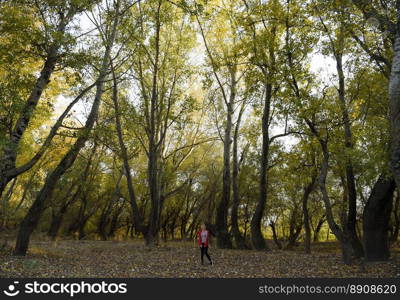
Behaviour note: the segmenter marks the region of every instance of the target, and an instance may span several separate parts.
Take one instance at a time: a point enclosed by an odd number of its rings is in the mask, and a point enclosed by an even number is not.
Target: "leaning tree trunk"
[[[21,115],[17,121],[12,133],[10,141],[5,146],[3,155],[0,161],[0,197],[9,181],[16,177],[9,174],[10,170],[14,169],[17,156],[17,150],[23,135],[30,122],[31,119],[43,92],[47,86],[54,71],[58,58],[58,53],[59,45],[53,45],[50,49],[42,70],[22,110]],[[62,32],[61,30],[60,33],[64,32],[66,24],[63,24]]]
[[[113,93],[112,98],[114,106],[115,115],[115,119],[118,141],[120,147],[121,155],[123,162],[124,172],[127,182],[128,191],[133,220],[133,223],[137,231],[145,234],[146,232],[139,209],[137,203],[136,196],[133,184],[133,181],[131,173],[131,169],[129,163],[128,153],[123,138],[121,121],[120,114],[119,102],[118,93],[118,84],[117,82],[113,64],[111,63],[113,82]],[[119,179],[117,187],[119,186],[120,180]]]
[[[14,253],[16,255],[25,255],[28,248],[31,234],[37,226],[41,216],[45,208],[46,200],[51,197],[52,194],[58,181],[65,172],[72,166],[80,151],[84,146],[89,137],[89,134],[95,123],[103,94],[104,80],[106,78],[109,62],[109,58],[116,34],[119,15],[120,0],[117,0],[116,5],[116,10],[111,33],[105,52],[100,70],[100,72],[96,87],[96,92],[93,104],[90,112],[85,124],[83,131],[76,140],[72,147],[65,155],[55,169],[49,173],[44,185],[38,194],[35,200],[21,223],[16,242]]]
[[[7,227],[7,223],[9,215],[10,215],[8,211],[9,202],[13,193],[15,185],[16,185],[17,178],[14,178],[9,188],[5,194],[3,196],[1,200],[1,207],[0,214],[1,218],[0,223],[0,230]],[[1,194],[0,197],[1,199]]]
[[[97,144],[95,144],[91,153],[88,159],[88,161],[82,174],[79,179],[80,183],[70,199],[68,199],[76,184],[75,182],[71,184],[61,204],[59,211],[55,211],[55,208],[52,209],[52,220],[47,235],[54,241],[56,239],[64,217],[68,209],[78,198],[81,192],[82,188],[82,183],[85,182],[89,174],[89,171],[97,148]]]
[[[16,163],[19,146],[24,134],[30,123],[34,113],[41,98],[50,81],[50,79],[60,58],[59,50],[63,45],[58,41],[54,41],[48,48],[46,57],[40,73],[27,99],[22,108],[20,116],[16,121],[15,125],[12,131],[10,139],[0,153],[0,198],[9,181],[26,171],[34,165],[32,163],[29,167],[22,171],[17,169],[15,163]],[[71,11],[68,15],[60,14],[60,20],[56,28],[56,32],[61,37],[65,36],[66,29],[68,24],[77,11],[76,9],[71,7]],[[34,160],[35,164],[38,160]]]
[[[369,261],[375,261],[386,260],[390,257],[388,232],[389,230],[389,223],[392,206],[393,195],[395,188],[395,182],[393,178],[385,178],[385,176],[381,175],[375,184],[372,190],[369,198],[364,209],[363,218],[364,241],[365,255],[365,259]]]
[[[265,249],[269,249],[264,239],[261,228],[261,224],[263,216],[267,198],[267,188],[268,182],[267,177],[269,157],[269,146],[270,142],[269,137],[269,131],[270,106],[272,95],[272,84],[266,82],[265,89],[264,106],[262,120],[262,149],[260,165],[259,193],[257,205],[251,220],[250,228],[251,234],[251,242],[254,249],[260,250]]]

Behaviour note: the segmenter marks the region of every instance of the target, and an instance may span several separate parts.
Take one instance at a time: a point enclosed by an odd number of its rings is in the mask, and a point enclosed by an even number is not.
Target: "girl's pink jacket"
[[[200,230],[197,235],[198,237],[198,243],[200,247],[202,245],[202,241],[201,234],[203,230],[201,230]],[[208,247],[209,239],[209,232],[208,230],[204,230],[205,231],[207,235],[206,236],[206,240],[204,244],[205,247]]]

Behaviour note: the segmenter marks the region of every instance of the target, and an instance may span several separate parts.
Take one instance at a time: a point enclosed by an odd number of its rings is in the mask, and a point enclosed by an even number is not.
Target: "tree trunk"
[[[275,222],[271,221],[269,225],[271,228],[273,235],[273,239],[278,248],[278,249],[282,249],[282,245],[279,240],[277,234],[276,229]]]
[[[216,216],[217,246],[220,248],[232,248],[232,244],[230,235],[228,231],[228,210],[230,201],[231,185],[230,157],[231,153],[231,145],[232,123],[233,107],[236,95],[236,69],[230,68],[231,77],[229,102],[226,103],[227,113],[224,137],[223,168],[223,179],[222,196],[217,208]]]
[[[120,183],[122,179],[123,173],[122,171],[116,183],[115,189],[111,198],[105,205],[100,216],[100,219],[98,223],[98,232],[103,240],[107,240],[107,239],[110,234],[111,228],[108,233],[107,231],[107,226],[109,222],[109,215],[111,214],[114,204],[119,200],[120,194]]]
[[[136,230],[141,232],[145,235],[145,229],[143,223],[142,217],[138,207],[132,179],[131,170],[129,163],[128,154],[123,138],[121,121],[120,117],[120,113],[118,97],[118,85],[115,74],[113,65],[111,64],[113,80],[113,94],[112,98],[114,106],[116,127],[118,140],[120,148],[122,160],[123,160],[124,173],[127,181],[128,192],[129,196],[133,219],[133,223],[135,226]],[[119,187],[119,180],[118,185]]]
[[[390,127],[390,163],[389,163],[393,176],[395,182],[398,187],[400,186],[400,100],[400,43],[400,8],[399,1],[396,1],[396,8],[397,12],[396,17],[396,22],[391,23],[392,27],[390,31],[394,32],[393,49],[393,55],[391,61],[385,64],[391,68],[389,79],[389,85],[388,89],[389,95],[389,105]],[[371,15],[368,10],[364,10],[366,7],[364,1],[358,0],[353,0],[353,3],[362,11],[364,11],[364,15],[366,19]],[[386,196],[381,196],[382,199],[389,198],[391,197],[389,192]],[[385,184],[381,181],[379,185],[382,189]],[[385,240],[385,237],[380,237],[379,240]],[[382,254],[387,250],[381,250]],[[380,26],[384,22],[380,21]],[[385,220],[381,220],[381,222],[386,222]],[[385,76],[387,75],[383,72]],[[365,237],[364,242],[365,244]]]
[[[243,103],[236,123],[233,140],[233,168],[232,177],[233,199],[231,215],[231,228],[232,232],[236,245],[237,249],[245,249],[246,245],[245,240],[241,233],[239,229],[238,220],[238,210],[240,203],[240,199],[238,181],[239,168],[238,153],[238,145],[239,131],[241,119],[242,115],[244,111],[244,107],[245,103]]]
[[[303,225],[302,223],[298,224],[297,219],[297,214],[298,208],[296,204],[291,214],[289,230],[288,242],[285,247],[286,250],[289,250],[293,248],[296,244],[296,242],[300,234]]]
[[[311,178],[311,182],[304,188],[302,201],[303,219],[304,229],[305,231],[304,248],[305,253],[310,254],[311,252],[311,236],[310,219],[308,211],[308,200],[310,195],[314,188],[316,179],[316,174],[313,174]]]
[[[323,201],[325,206],[326,216],[327,221],[330,229],[337,239],[341,244],[342,252],[342,258],[344,263],[349,265],[352,261],[352,251],[351,240],[348,235],[346,230],[342,230],[335,222],[331,204],[330,200],[326,186],[326,181],[328,173],[329,163],[329,155],[328,144],[327,140],[322,137],[320,133],[315,126],[315,124],[308,119],[305,120],[313,135],[317,138],[321,148],[323,155],[320,170],[319,182],[319,186],[322,196]]]
[[[52,43],[48,49],[46,58],[40,74],[25,103],[12,131],[10,140],[5,145],[3,150],[0,154],[0,198],[9,181],[10,181],[21,173],[15,173],[17,156],[19,145],[24,133],[28,127],[35,110],[44,91],[48,85],[52,74],[60,57],[58,51],[62,45],[58,41]],[[61,17],[56,29],[56,33],[62,36],[65,34],[65,30],[73,15],[66,17]],[[70,12],[73,12],[72,7]]]
[[[15,167],[18,146],[23,135],[30,122],[32,116],[44,90],[47,86],[50,80],[50,77],[53,72],[57,62],[58,58],[57,54],[59,46],[53,45],[50,49],[42,70],[28,98],[19,118],[16,123],[11,136],[11,140],[5,145],[4,154],[0,163],[0,174],[2,178],[0,185],[0,196],[3,192],[5,187],[9,181],[13,179],[13,177],[8,175],[8,172]],[[65,31],[65,24],[62,30]]]
[[[382,174],[375,184],[372,190],[369,198],[364,209],[363,218],[364,243],[365,251],[365,259],[368,261],[375,261],[386,260],[390,257],[388,233],[389,227],[389,222],[392,206],[393,195],[395,188],[395,182],[393,178],[386,178]]]
[[[341,230],[334,220],[332,209],[326,187],[326,180],[328,169],[328,165],[329,157],[327,147],[325,144],[323,147],[323,160],[321,168],[321,173],[319,183],[325,206],[328,225],[332,232],[341,244],[342,252],[342,258],[344,263],[348,265],[352,263],[352,250],[351,241],[350,237],[346,233],[346,231]]]
[[[159,216],[160,199],[157,167],[158,169],[157,149],[156,151],[155,146],[152,142],[149,149],[148,174],[148,178],[150,191],[151,205],[150,219],[149,222],[148,229],[145,235],[145,239],[146,245],[150,246],[158,243]]]
[[[399,189],[397,189],[397,193],[396,194],[394,207],[393,212],[394,226],[393,231],[390,240],[391,244],[392,243],[396,242],[398,239],[400,227],[400,218],[399,214],[400,202],[400,196]]]
[[[313,235],[313,242],[318,242],[319,240],[319,234],[323,224],[324,224],[326,220],[325,221],[325,216],[324,216],[320,218],[316,227],[315,228]]]
[[[114,237],[116,232],[118,228],[118,225],[119,217],[122,211],[123,207],[123,205],[121,205],[116,209],[115,213],[114,213],[110,223],[110,227],[109,229],[108,236],[113,238]]]
[[[61,227],[61,226],[63,219],[68,207],[68,205],[63,205],[59,212],[55,212],[53,209],[52,218],[52,219],[49,230],[48,231],[48,235],[52,241],[56,240],[59,230]]]
[[[47,233],[48,237],[53,241],[55,241],[60,227],[61,227],[62,220],[62,216],[57,214],[54,212],[52,212],[52,218],[49,229]]]
[[[108,234],[106,228],[109,222],[108,216],[110,212],[110,207],[111,207],[110,203],[107,203],[103,208],[97,227],[97,231],[103,241],[106,241],[108,237]]]
[[[68,208],[71,204],[75,202],[79,195],[81,190],[82,185],[78,186],[75,192],[69,200],[68,199],[71,193],[76,186],[74,181],[70,186],[65,195],[63,199],[63,203],[62,203],[60,208],[57,212],[55,207],[52,207],[52,218],[50,226],[47,234],[51,239],[52,241],[56,240],[58,232],[61,227],[62,222]],[[82,177],[82,183],[86,180],[95,151],[93,151],[89,158]]]
[[[0,230],[7,227],[8,217],[10,214],[8,210],[9,202],[10,199],[13,193],[17,178],[14,178],[7,192],[3,196],[1,200],[1,205],[2,203],[1,210],[1,214],[2,218],[0,224]],[[1,195],[0,197],[1,199]]]
[[[144,236],[146,245],[151,246],[158,243],[159,220],[160,212],[160,197],[159,174],[159,148],[162,142],[162,141],[158,139],[158,121],[160,112],[157,113],[159,105],[158,86],[158,79],[160,51],[160,36],[161,26],[160,13],[162,1],[159,1],[156,17],[155,42],[155,49],[154,68],[152,76],[152,81],[150,103],[150,111],[148,115],[148,155],[147,178],[151,203],[151,210],[147,230]]]
[[[90,216],[90,215],[88,216],[84,216],[86,217],[82,220],[83,221],[79,223],[78,234],[78,239],[81,240],[85,238],[86,236],[85,228],[88,220],[89,220]]]
[[[250,227],[251,235],[251,241],[253,248],[258,250],[267,249],[268,251],[268,247],[264,239],[261,228],[261,224],[263,216],[267,198],[267,191],[268,181],[267,177],[269,158],[269,131],[270,106],[272,95],[272,84],[266,82],[265,87],[265,91],[264,106],[262,120],[262,150],[260,164],[259,194],[259,198],[252,218]]]
[[[396,33],[393,48],[393,52],[392,67],[390,76],[389,87],[389,103],[390,125],[390,166],[397,186],[400,187],[400,100],[399,102],[400,96],[400,5],[397,5],[397,20]]]
[[[346,153],[346,166],[345,170],[346,176],[346,181],[348,197],[348,205],[347,222],[345,226],[345,229],[350,237],[354,256],[358,258],[364,256],[362,244],[356,232],[357,210],[357,196],[353,164],[351,154],[352,153]],[[337,73],[339,80],[339,90],[338,88],[340,106],[343,120],[344,132],[345,148],[349,152],[353,149],[353,145],[351,128],[345,96],[345,79],[343,71],[342,58],[341,54],[335,53]]]
[[[89,134],[96,120],[103,93],[104,80],[106,76],[108,68],[111,49],[115,39],[119,15],[119,9],[120,1],[117,0],[116,5],[116,12],[113,23],[112,32],[106,48],[101,67],[98,82],[96,86],[96,93],[90,113],[86,121],[84,131],[78,137],[70,150],[65,155],[55,169],[49,173],[44,185],[21,223],[16,242],[14,253],[16,255],[25,255],[27,251],[31,235],[36,227],[45,208],[46,200],[51,196],[60,177],[72,166],[80,151],[84,146],[89,137]]]

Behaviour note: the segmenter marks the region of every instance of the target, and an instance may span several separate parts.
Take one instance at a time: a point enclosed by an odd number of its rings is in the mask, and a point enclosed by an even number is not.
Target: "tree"
[[[52,195],[56,184],[63,174],[72,166],[80,151],[84,146],[89,137],[89,134],[94,125],[101,102],[102,95],[103,93],[104,81],[108,72],[110,60],[110,56],[117,31],[118,22],[120,17],[120,9],[121,1],[117,0],[112,24],[109,31],[106,31],[106,38],[103,42],[105,43],[105,52],[101,64],[98,78],[96,86],[96,92],[91,110],[85,124],[85,128],[78,137],[69,151],[65,155],[54,170],[49,173],[43,186],[20,226],[16,242],[14,253],[16,255],[25,255],[27,251],[31,234],[36,227],[43,211],[46,200]]]
[[[217,245],[221,248],[232,248],[232,243],[228,228],[228,210],[230,205],[232,181],[231,166],[231,151],[233,124],[233,118],[237,100],[237,96],[239,87],[239,83],[244,71],[240,72],[241,57],[244,55],[240,48],[241,44],[240,37],[237,33],[238,29],[235,23],[233,7],[235,1],[217,11],[217,17],[213,20],[219,27],[220,31],[217,35],[226,33],[225,38],[226,44],[217,46],[215,39],[209,41],[203,28],[204,26],[198,14],[195,15],[204,44],[211,69],[211,74],[215,78],[220,94],[217,99],[223,102],[226,115],[223,130],[223,136],[219,132],[223,145],[223,167],[221,200],[218,205],[215,219],[217,239]],[[228,24],[220,23],[223,16],[228,16],[230,21]],[[235,235],[240,239],[236,229]],[[237,229],[236,223],[235,228]]]
[[[36,26],[32,24],[34,28],[29,34],[36,39],[26,41],[32,46],[36,46],[36,57],[43,57],[43,63],[39,75],[27,92],[27,97],[18,113],[17,119],[8,126],[12,128],[8,137],[1,143],[0,170],[0,195],[2,194],[8,183],[14,178],[30,169],[39,159],[48,147],[55,133],[62,122],[62,117],[59,123],[50,134],[39,152],[26,163],[21,166],[16,166],[17,159],[23,136],[29,125],[33,117],[43,93],[48,86],[52,75],[55,71],[57,67],[65,67],[69,65],[73,66],[73,60],[71,55],[69,63],[65,56],[70,55],[70,48],[74,43],[75,37],[73,37],[69,31],[69,25],[73,20],[76,15],[89,9],[94,3],[90,1],[53,1],[49,3],[46,1],[26,1],[15,1],[18,3],[13,4],[3,3],[5,15],[12,10],[17,10],[16,6],[23,5],[22,11],[26,11],[28,6],[34,7],[34,16],[28,13],[26,17],[31,18],[32,23],[36,21],[41,22],[42,31],[38,30]],[[5,21],[5,30],[8,30],[7,25]],[[26,34],[29,32],[22,32],[21,34]],[[22,51],[27,51],[25,47]]]
[[[400,63],[400,32],[399,28],[400,20],[400,2],[396,1],[391,5],[372,3],[372,5],[362,0],[353,0],[352,3],[357,7],[364,17],[364,20],[376,25],[380,33],[383,40],[383,47],[386,52],[378,48],[377,52],[365,42],[360,39],[357,34],[353,34],[353,37],[361,47],[376,63],[385,77],[389,78],[388,88],[389,100],[388,104],[390,125],[389,133],[390,137],[389,143],[390,147],[389,151],[390,155],[389,164],[396,185],[399,186],[400,182],[400,169],[399,165],[400,157],[400,136],[399,132],[400,124],[400,105],[398,100],[400,93],[400,79],[398,75]],[[364,215],[368,217],[365,222],[371,222],[371,224],[364,223],[364,228],[371,228],[375,225],[385,226],[387,222],[386,218],[390,217],[385,209],[377,210],[382,214],[369,212],[371,206],[383,208],[392,208],[393,189],[391,187],[392,183],[392,179],[382,179],[386,176],[383,171],[371,192]],[[364,244],[367,259],[376,260],[387,260],[389,251],[386,241],[388,232],[387,228],[379,231],[383,236],[379,237],[379,240],[383,241],[382,247],[368,242],[375,238],[377,233],[367,230],[364,236]],[[395,12],[396,17],[394,22],[390,19],[389,14],[390,9]],[[383,5],[386,13],[382,14],[376,8]],[[379,195],[376,191],[382,190],[386,191],[383,196]],[[391,50],[391,54],[386,57],[388,48]],[[383,201],[379,205],[378,201]]]
[[[355,180],[355,173],[351,153],[353,149],[354,140],[351,127],[352,121],[349,117],[349,101],[347,99],[345,83],[345,77],[343,65],[343,57],[345,54],[345,49],[349,49],[347,42],[346,22],[345,5],[344,1],[336,5],[335,3],[333,9],[337,13],[331,18],[334,18],[337,28],[328,28],[328,27],[318,8],[316,8],[319,18],[324,30],[328,37],[330,50],[334,57],[336,62],[336,69],[338,81],[338,88],[337,86],[339,105],[341,110],[344,135],[344,145],[347,153],[345,160],[346,187],[345,191],[347,194],[348,209],[345,227],[352,241],[352,248],[356,257],[363,257],[363,249],[360,241],[357,235],[356,229],[357,203],[357,194]],[[335,33],[331,34],[333,30]]]

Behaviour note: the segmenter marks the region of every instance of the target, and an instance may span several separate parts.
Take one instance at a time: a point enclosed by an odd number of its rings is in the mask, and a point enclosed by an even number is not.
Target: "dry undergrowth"
[[[27,257],[12,257],[10,247],[3,247],[0,254],[0,277],[174,277],[307,277],[396,277],[400,272],[400,248],[392,248],[392,258],[389,262],[367,263],[363,269],[358,262],[351,266],[343,265],[336,243],[320,243],[313,246],[313,253],[309,255],[304,254],[301,247],[292,251],[273,250],[268,252],[264,251],[240,250],[224,250],[212,248],[209,251],[216,264],[212,266],[207,265],[201,266],[199,262],[199,251],[192,243],[182,242],[170,242],[161,246],[151,248],[144,246],[142,241],[128,241],[124,242],[108,241],[86,241],[64,240],[58,242],[42,241],[33,241]]]

